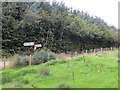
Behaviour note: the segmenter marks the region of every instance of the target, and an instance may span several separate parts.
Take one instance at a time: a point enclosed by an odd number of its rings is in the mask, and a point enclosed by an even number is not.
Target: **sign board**
[[[35,44],[35,47],[42,47],[42,45],[40,44]]]
[[[35,51],[37,47],[42,47],[42,45],[40,44],[36,44],[34,45],[34,49]]]
[[[34,42],[26,42],[22,45],[27,46],[33,46],[34,44]]]

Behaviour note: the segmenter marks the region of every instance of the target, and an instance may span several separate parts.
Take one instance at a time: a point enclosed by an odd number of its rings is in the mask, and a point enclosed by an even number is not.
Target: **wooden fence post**
[[[91,48],[90,52],[91,54],[93,50]]]
[[[111,52],[113,50],[111,46]]]
[[[86,53],[87,55],[87,51],[86,49]]]
[[[96,50],[94,48],[94,54]]]
[[[103,48],[101,48],[101,53],[103,50]]]
[[[105,48],[106,50],[104,51],[107,51],[107,48]]]
[[[31,67],[32,57],[30,53],[29,60],[29,64]]]
[[[4,62],[4,69],[5,67],[5,60]]]
[[[75,51],[75,55],[77,55],[77,51]]]

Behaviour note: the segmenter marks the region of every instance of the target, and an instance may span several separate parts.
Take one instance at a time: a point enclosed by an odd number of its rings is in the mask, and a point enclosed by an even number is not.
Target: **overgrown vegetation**
[[[36,65],[39,64],[44,63],[51,60],[55,60],[56,58],[55,54],[50,51],[48,50],[50,49],[44,48],[43,49],[35,51],[31,57],[32,61],[31,60],[32,65]],[[31,58],[27,55],[25,56],[16,54],[14,57],[15,57],[15,60],[12,60],[15,62],[15,66],[25,66],[29,65],[30,59]]]
[[[68,88],[66,89],[73,88],[118,88],[118,61],[117,63],[118,58],[118,56],[117,58],[118,53],[117,51],[114,51],[110,52],[98,53],[102,56],[97,55],[99,56],[87,55],[83,57],[82,55],[81,55],[70,60],[55,60],[49,61],[45,63],[38,65],[29,66],[20,68],[20,67],[17,68],[5,69],[1,71],[0,71],[2,74],[2,81],[3,79],[2,87],[5,88],[14,88],[12,87],[18,88],[22,87],[23,88]],[[83,59],[84,57],[86,61],[84,64],[84,59]],[[66,62],[64,63],[60,63],[64,61]]]
[[[29,56],[26,56],[16,55],[15,65],[18,66],[25,66],[29,65]]]
[[[56,58],[55,54],[54,54],[47,49],[45,48],[41,49],[40,51],[36,51],[33,56],[32,64],[35,64],[33,65],[37,64],[44,63],[50,60],[55,60]]]

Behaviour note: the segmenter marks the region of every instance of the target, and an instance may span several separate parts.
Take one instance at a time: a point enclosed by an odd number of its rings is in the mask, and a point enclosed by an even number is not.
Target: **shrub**
[[[55,60],[56,58],[54,54],[47,49],[45,48],[41,49],[43,50],[37,51],[35,52],[33,56],[32,63],[33,64],[37,65],[36,64],[44,63],[50,60]]]
[[[15,65],[18,66],[25,66],[29,64],[29,56],[24,56],[16,55]]]

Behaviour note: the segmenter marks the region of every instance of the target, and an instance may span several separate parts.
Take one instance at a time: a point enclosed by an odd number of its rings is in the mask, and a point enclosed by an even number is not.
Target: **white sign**
[[[34,44],[34,42],[26,42],[22,45],[27,46],[33,46]]]
[[[41,47],[43,45],[39,44],[35,44],[35,47]]]
[[[34,45],[34,49],[35,51],[37,47],[42,47],[42,45],[40,44],[36,44]]]

